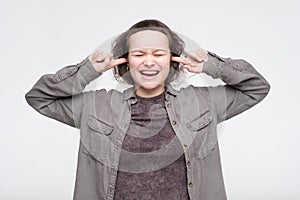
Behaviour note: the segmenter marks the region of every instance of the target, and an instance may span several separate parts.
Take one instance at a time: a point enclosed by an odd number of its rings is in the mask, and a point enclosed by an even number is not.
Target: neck
[[[165,91],[165,90],[164,86],[161,86],[161,87],[153,89],[146,89],[142,87],[136,88],[135,89],[135,94],[138,96],[145,98],[149,98],[160,95],[161,94]]]

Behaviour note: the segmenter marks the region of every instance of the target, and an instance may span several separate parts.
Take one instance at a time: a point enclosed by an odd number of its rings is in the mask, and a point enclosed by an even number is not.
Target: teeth
[[[156,71],[141,71],[141,74],[144,75],[156,75],[160,72]]]

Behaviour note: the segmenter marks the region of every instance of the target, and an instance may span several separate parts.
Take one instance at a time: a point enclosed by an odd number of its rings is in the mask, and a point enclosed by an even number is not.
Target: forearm
[[[254,105],[260,102],[268,93],[270,89],[270,84],[266,80],[260,73],[256,71],[254,67],[246,61],[241,59],[222,58],[210,52],[209,53],[209,58],[208,62],[204,63],[203,72],[215,78],[219,78],[227,84],[224,86],[220,86],[215,88],[209,87],[212,100],[219,115],[220,121],[230,118],[248,109]]]
[[[96,78],[102,74],[97,72],[89,60],[85,58],[85,60],[78,64],[65,67],[61,69],[54,74],[48,74],[41,77],[36,83],[33,87],[25,96],[28,103],[36,110],[42,114],[55,119],[62,121],[75,127],[72,117],[76,114],[72,111],[74,106],[73,104],[75,100],[77,111],[78,113],[82,106],[85,96],[87,99],[87,95],[82,95],[82,92],[88,83],[89,83]]]
[[[242,91],[252,97],[256,99],[260,99],[264,97],[270,90],[270,85],[262,75],[258,72],[255,69],[251,64],[246,61],[242,59],[222,58],[213,53],[209,52],[209,56],[210,58],[208,62],[204,64],[203,72],[215,78],[220,78],[223,82],[236,88]]]

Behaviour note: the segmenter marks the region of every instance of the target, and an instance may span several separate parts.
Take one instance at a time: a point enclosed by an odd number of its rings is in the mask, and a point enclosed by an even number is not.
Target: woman
[[[65,67],[53,74],[42,76],[34,86],[26,95],[27,102],[40,113],[72,126],[79,128],[81,133],[74,198],[79,200],[114,199],[174,199],[219,200],[227,199],[223,181],[217,137],[217,124],[234,116],[250,108],[262,100],[269,93],[270,85],[246,60],[225,59],[202,49],[187,53],[186,57],[182,57],[184,50],[184,42],[171,30],[164,24],[157,20],[143,20],[134,25],[115,40],[112,50],[113,55],[98,51],[94,52],[79,64]],[[191,85],[176,91],[170,83],[178,77],[184,69],[193,73],[205,73],[213,77],[222,79],[226,84],[215,87],[196,87]],[[115,90],[107,91],[103,89],[95,91],[83,92],[86,85],[106,71],[113,69],[116,78],[133,86],[122,92]]]

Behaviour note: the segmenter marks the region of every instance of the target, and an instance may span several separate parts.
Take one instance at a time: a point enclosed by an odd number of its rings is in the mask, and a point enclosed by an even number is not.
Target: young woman
[[[217,124],[234,116],[250,108],[262,100],[269,93],[270,85],[247,61],[220,57],[213,53],[200,49],[190,52],[183,56],[184,48],[184,41],[163,23],[157,20],[142,20],[115,39],[112,48],[112,53],[96,51],[79,64],[65,67],[53,74],[42,76],[26,95],[27,102],[40,113],[74,127],[80,128],[80,142],[74,199],[78,200],[123,199],[169,199],[222,200],[227,199],[223,181],[217,137]],[[214,87],[196,87],[191,85],[176,91],[170,83],[178,77],[183,70],[195,73],[205,73],[215,78],[219,78],[227,84]],[[106,71],[113,69],[116,78],[133,86],[122,92],[115,90],[106,91],[105,89],[83,92],[86,85]]]

